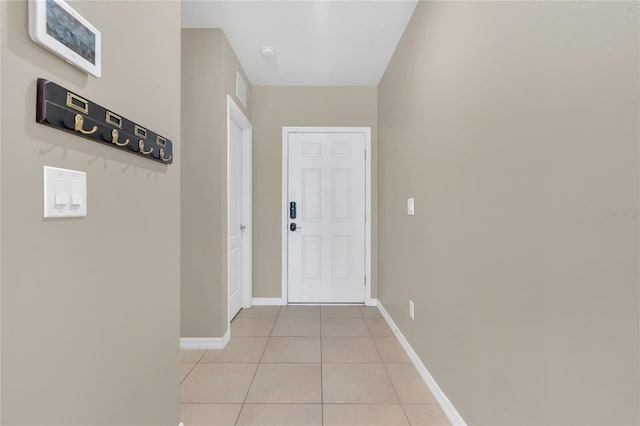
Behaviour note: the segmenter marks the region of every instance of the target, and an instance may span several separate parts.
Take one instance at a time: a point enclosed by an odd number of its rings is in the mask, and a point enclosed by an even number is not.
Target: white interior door
[[[289,227],[288,232],[288,301],[296,303],[363,303],[365,299],[365,181],[365,135],[361,133],[289,133],[288,146],[288,203],[295,203],[295,219],[291,211],[287,211]]]
[[[243,304],[243,273],[244,263],[243,236],[245,227],[243,223],[243,167],[242,155],[243,147],[242,128],[231,118],[229,124],[229,129],[228,196],[228,275],[229,319],[233,318],[239,311]]]

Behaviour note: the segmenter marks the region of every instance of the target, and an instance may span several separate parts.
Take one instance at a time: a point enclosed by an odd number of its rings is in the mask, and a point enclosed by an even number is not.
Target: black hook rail
[[[152,131],[74,93],[50,81],[43,79],[38,79],[37,88],[36,119],[38,123],[48,125],[115,148],[127,151],[164,164],[169,164],[173,163],[172,141]]]

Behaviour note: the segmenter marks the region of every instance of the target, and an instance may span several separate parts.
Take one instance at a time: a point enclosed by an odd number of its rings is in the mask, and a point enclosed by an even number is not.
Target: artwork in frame
[[[79,68],[96,77],[101,77],[101,33],[85,19],[68,5],[64,0],[29,0],[29,34],[34,41]]]

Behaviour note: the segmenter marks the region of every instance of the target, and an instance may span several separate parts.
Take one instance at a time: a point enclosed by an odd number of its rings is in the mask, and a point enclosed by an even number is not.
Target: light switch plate
[[[44,182],[44,218],[51,218],[74,217],[83,217],[87,216],[87,212],[86,173],[84,172],[45,166],[43,167]]]
[[[415,213],[415,209],[414,198],[412,197],[410,198],[408,198],[407,205],[407,214],[411,216],[413,216]]]

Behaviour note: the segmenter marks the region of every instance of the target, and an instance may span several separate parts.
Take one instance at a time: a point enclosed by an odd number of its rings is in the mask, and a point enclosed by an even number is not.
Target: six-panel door
[[[361,133],[289,133],[288,146],[288,188],[289,202],[296,202],[296,219],[289,218],[287,222],[296,224],[296,231],[288,229],[288,301],[295,303],[364,303],[365,292],[365,135]]]

